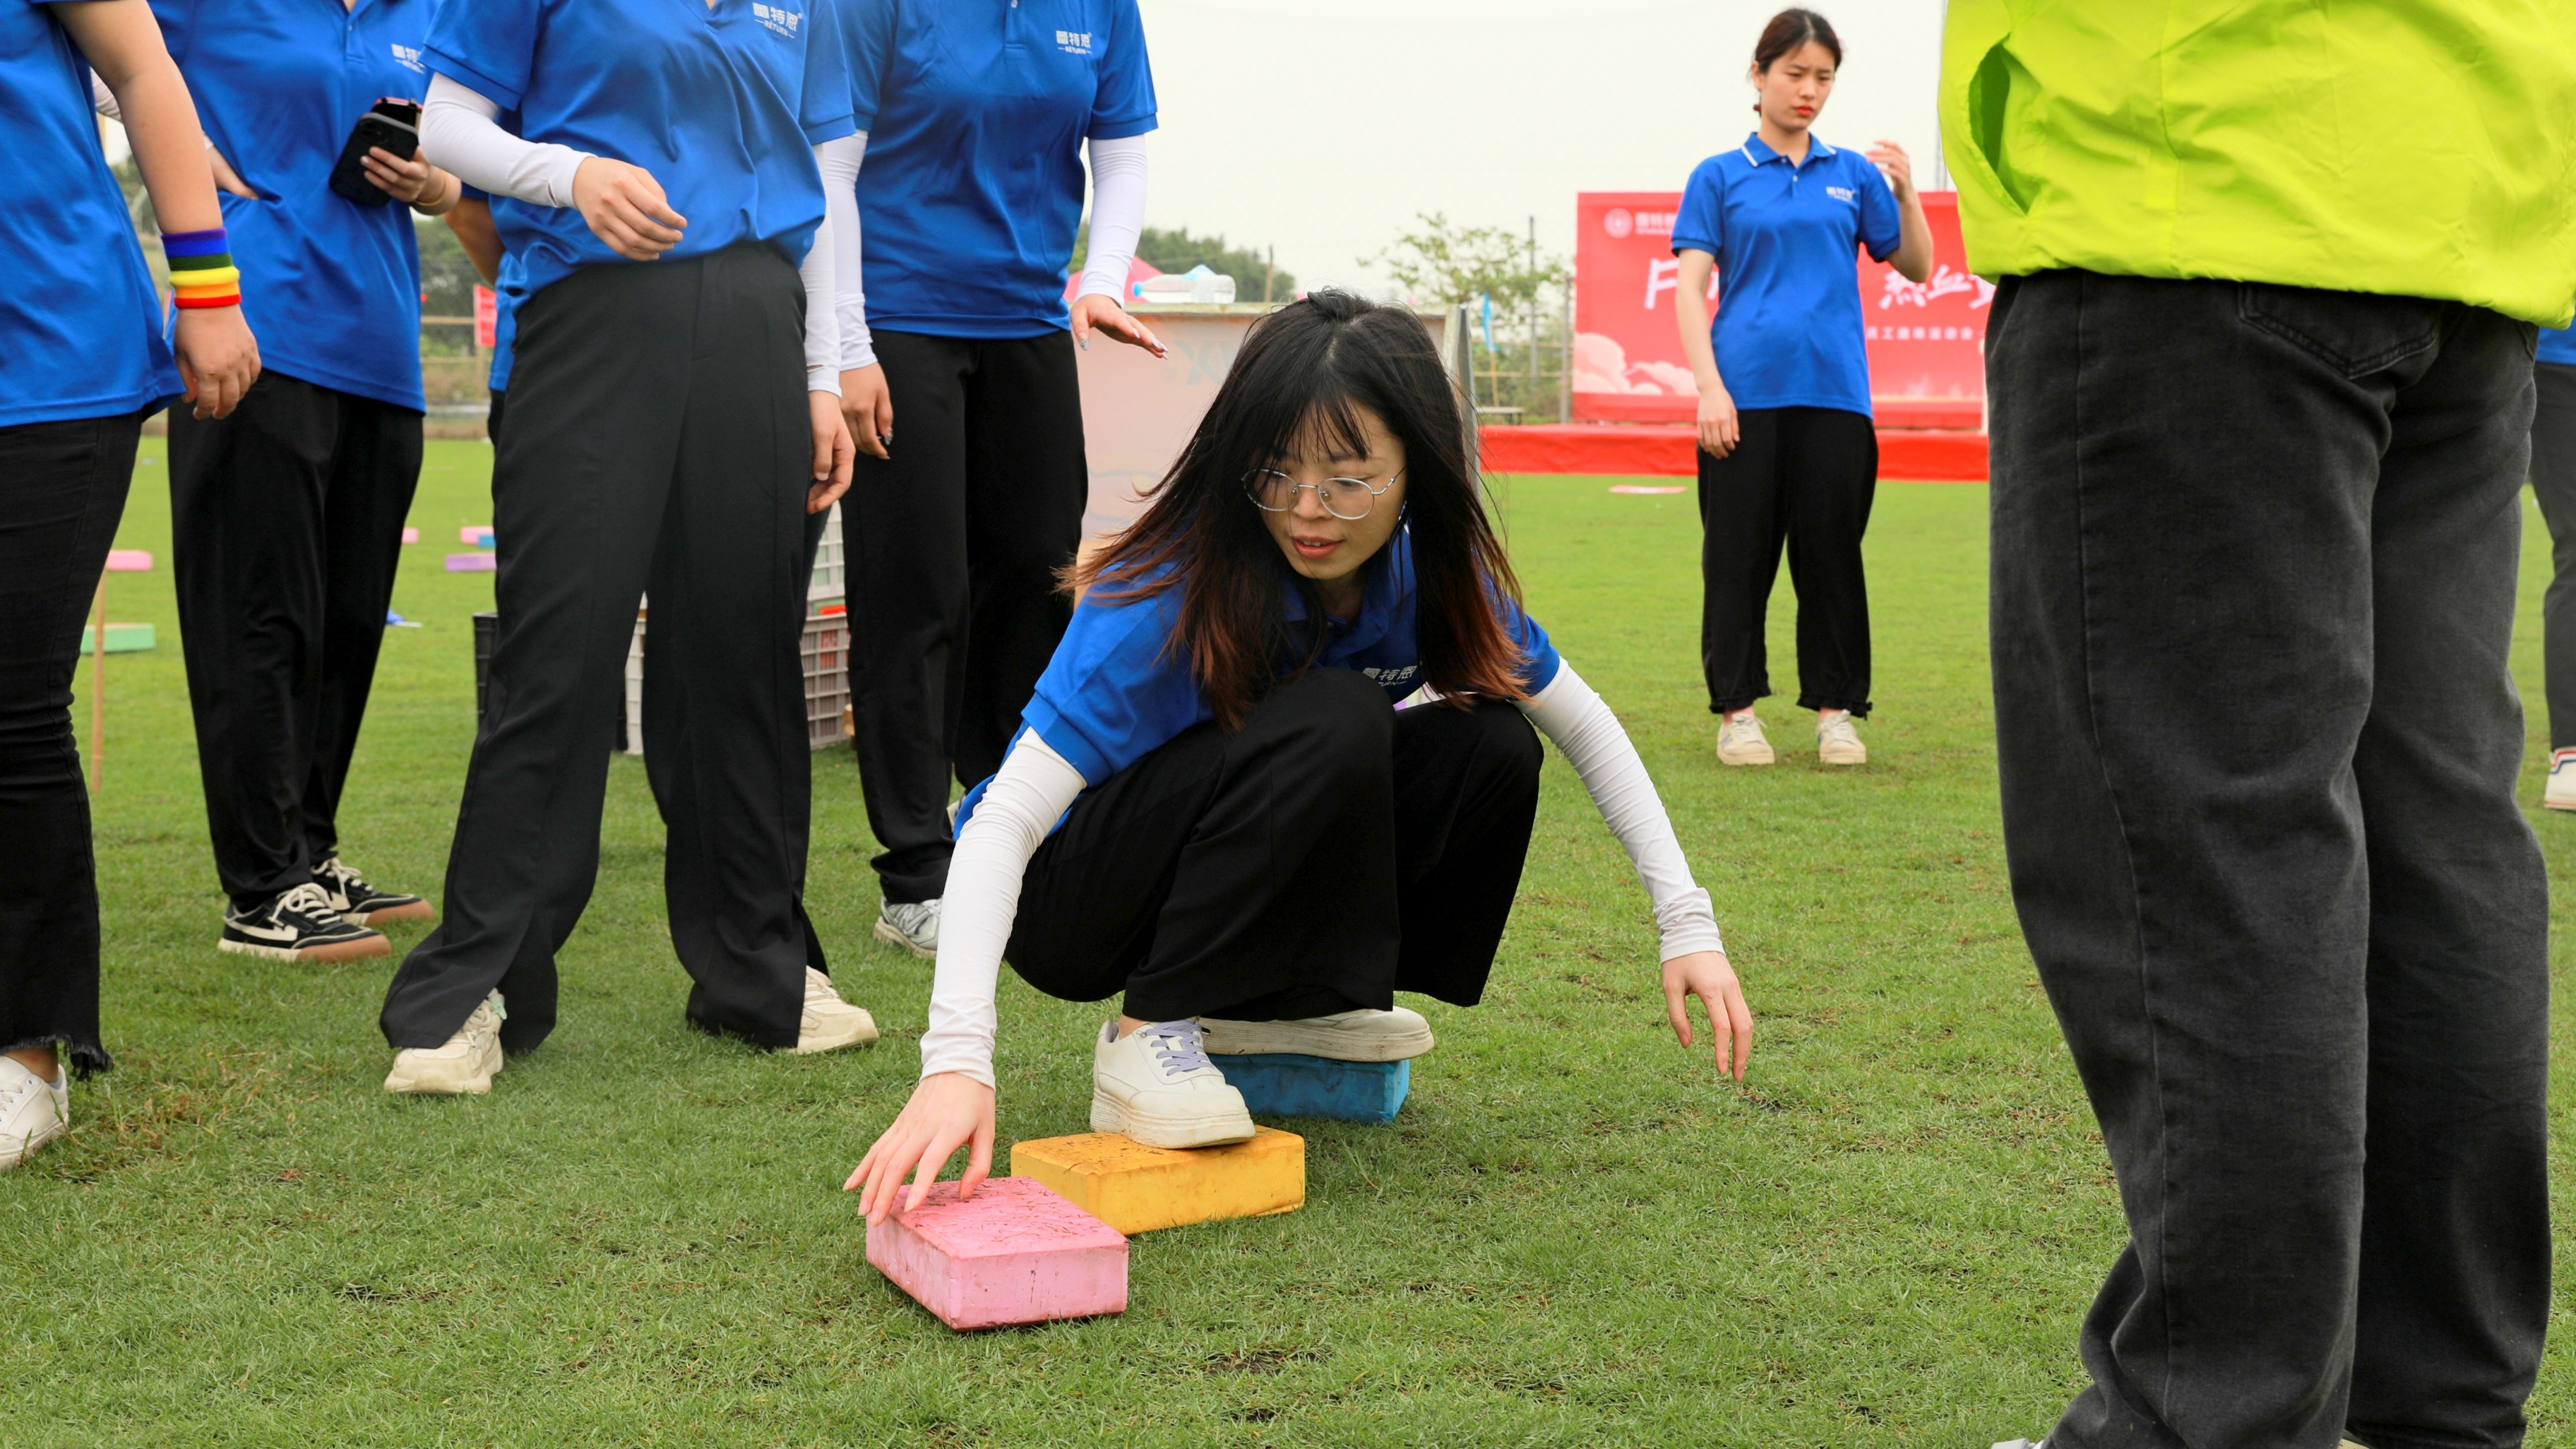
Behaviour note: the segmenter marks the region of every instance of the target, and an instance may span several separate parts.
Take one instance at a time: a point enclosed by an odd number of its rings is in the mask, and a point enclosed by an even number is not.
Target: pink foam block
[[[459,533],[460,542],[487,547],[493,546],[494,541],[494,529],[487,525],[468,525],[460,528]]]
[[[987,1180],[968,1201],[957,1201],[954,1181],[937,1183],[918,1210],[895,1213],[867,1230],[866,1260],[953,1329],[962,1331],[1124,1312],[1127,1305],[1128,1244],[1122,1235],[1033,1178],[1005,1177]]]
[[[497,567],[497,555],[488,553],[448,554],[445,560],[445,570],[451,572],[494,572]]]
[[[405,527],[402,531],[401,542],[406,545],[417,544],[420,540],[420,533],[418,527]]]
[[[110,549],[105,566],[108,572],[149,572],[152,568],[153,561],[150,551],[136,549]]]

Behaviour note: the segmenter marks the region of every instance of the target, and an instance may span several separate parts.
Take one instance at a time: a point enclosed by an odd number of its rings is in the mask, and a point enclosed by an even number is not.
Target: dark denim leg
[[[2533,368],[2536,391],[2529,470],[2536,501],[2553,541],[2553,577],[2544,599],[2545,689],[2552,749],[2576,746],[2576,365],[2536,363]]]
[[[2498,586],[2510,600],[2511,491],[2520,463],[2419,413],[2516,406],[2493,364],[2510,325],[2469,309],[2424,301],[2056,272],[2007,284],[1989,336],[1994,442],[1992,634],[2003,803],[2016,905],[2118,1171],[2131,1239],[2085,1326],[2082,1351],[2093,1381],[2051,1436],[2056,1449],[2141,1445],[2236,1449],[2331,1449],[2344,1429],[2363,1276],[2365,1158],[2390,1131],[2466,1108],[2386,1100],[2370,1078],[2373,1017],[2438,1019],[2449,1042],[2481,1029],[2447,997],[2459,957],[2390,974],[2387,941],[2450,929],[2491,970],[2523,979],[2528,919],[2544,905],[2527,830],[2496,813],[2489,789],[2425,800],[2404,828],[2371,829],[2381,750],[2404,695],[2442,695],[2448,775],[2480,781],[2520,728],[2499,664],[2509,617],[2486,586],[2390,589],[2390,555],[2428,578],[2467,579],[2504,551]],[[2517,1239],[2534,1225],[2523,1207],[2483,1199],[2442,1230],[2453,1249],[2513,1277],[2520,1253],[2484,1257],[2475,1240]],[[2372,884],[2402,871],[2423,887],[2403,899]],[[2486,1049],[2508,1049],[2524,1028],[2489,1022]],[[2451,1342],[2458,1324],[2411,1325]],[[2382,470],[2394,444],[2414,461]]]

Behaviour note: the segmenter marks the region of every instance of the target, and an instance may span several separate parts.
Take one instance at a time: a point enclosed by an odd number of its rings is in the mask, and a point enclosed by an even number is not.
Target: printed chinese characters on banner
[[[1606,192],[1578,194],[1576,325],[1571,385],[1574,417],[1579,421],[1688,422],[1695,413],[1696,387],[1683,357],[1669,302],[1679,274],[1669,239],[1680,202],[1679,192]],[[1982,342],[1993,286],[1966,273],[1954,192],[1926,193],[1921,195],[1935,243],[1935,271],[1927,283],[1911,283],[1884,264],[1859,256],[1859,276],[1873,400],[1882,424],[1978,427],[1983,395]],[[1712,278],[1711,300],[1723,307],[1723,277]]]

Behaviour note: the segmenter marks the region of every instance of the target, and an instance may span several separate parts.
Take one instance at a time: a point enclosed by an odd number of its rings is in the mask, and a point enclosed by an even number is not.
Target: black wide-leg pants
[[[2331,1449],[2345,1434],[2376,1449],[2507,1449],[2520,1443],[2549,1313],[2547,883],[2540,851],[2514,794],[2525,729],[2509,666],[2532,389],[2532,328],[2460,303],[2214,281],[2161,280],[2060,271],[2006,281],[1995,297],[1987,350],[1993,431],[1991,639],[2005,842],[2021,925],[2102,1129],[2131,1234],[2081,1332],[2090,1385],[2048,1437],[2051,1448]]]
[[[2544,688],[2552,750],[2576,746],[2576,364],[2534,363],[2535,409],[2531,432],[2530,479],[2538,506],[2553,542],[2553,576],[2544,596]]]
[[[693,979],[689,1019],[776,1048],[796,1042],[808,943],[796,893],[805,869],[810,783],[800,660],[811,439],[802,350],[804,295],[794,268],[775,248],[745,245],[702,257],[583,268],[522,306],[506,428],[494,465],[499,631],[489,680],[490,723],[475,745],[447,871],[443,919],[396,973],[380,1023],[394,1047],[440,1045],[495,986],[509,1005],[501,1041],[515,1053],[540,1044],[556,1022],[556,957],[593,888],[610,746],[638,599],[650,588],[646,734],[666,826],[665,875],[673,947]]]
[[[1322,668],[1278,685],[1233,733],[1208,722],[1183,733],[1083,796],[1029,864],[1006,959],[1035,988],[1064,1000],[1095,1001],[1125,992],[1125,1014],[1152,1021],[1207,1015],[1250,1020],[1294,1019],[1359,1008],[1389,1009],[1397,989],[1471,1006],[1480,999],[1514,900],[1535,817],[1542,752],[1535,730],[1514,704],[1390,709],[1383,689],[1356,670]]]
[[[201,775],[218,877],[235,906],[246,909],[304,883],[339,848],[336,815],[371,689],[401,550],[401,531],[416,490],[422,459],[422,413],[270,371],[263,372],[229,418],[199,420],[182,407],[170,412],[173,566]]]
[[[1871,639],[1862,543],[1874,499],[1879,457],[1874,424],[1866,414],[1831,408],[1785,407],[1740,412],[1741,442],[1725,459],[1695,449],[1703,540],[1702,662],[1712,712],[1729,714],[1773,693],[1767,666],[1766,615],[1785,545],[1798,606],[1799,708],[1836,708],[1866,719],[1871,710]]]
[[[0,427],[0,1051],[56,1047],[78,1074],[111,1067],[100,1037],[100,923],[89,801],[70,709],[82,628],[127,499],[143,413]]]
[[[1070,617],[1070,602],[1057,589],[1057,572],[1075,557],[1088,487],[1074,345],[1068,331],[1021,339],[985,340],[880,330],[873,335],[898,420],[887,461],[860,454],[844,510],[849,565],[853,711],[864,796],[884,899],[903,904],[941,897],[953,844],[946,817],[951,778],[970,786],[995,772]]]

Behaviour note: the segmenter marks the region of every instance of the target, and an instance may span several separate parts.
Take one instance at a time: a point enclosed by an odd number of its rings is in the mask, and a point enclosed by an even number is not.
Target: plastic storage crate
[[[799,648],[810,749],[821,750],[838,744],[845,738],[843,717],[850,697],[848,670],[850,628],[835,599],[832,613],[806,619]],[[626,708],[625,751],[641,757],[645,748],[642,711],[646,614],[640,609],[626,667]]]
[[[835,502],[828,513],[817,550],[808,588],[809,604],[843,599],[846,595],[845,553],[841,504]]]

